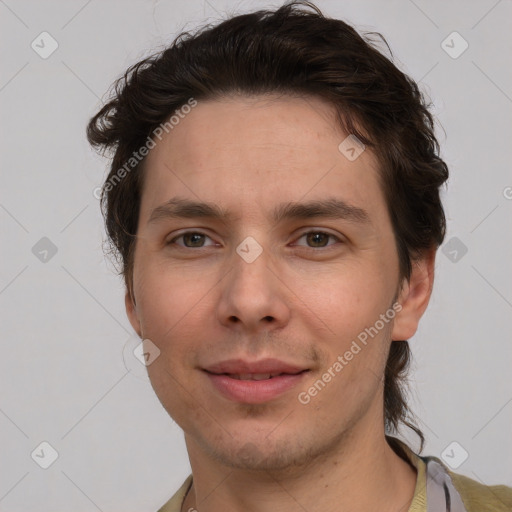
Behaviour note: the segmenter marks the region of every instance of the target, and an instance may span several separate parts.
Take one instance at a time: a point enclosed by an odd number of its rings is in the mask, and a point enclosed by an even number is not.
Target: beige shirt
[[[434,459],[446,468],[454,484],[461,497],[468,512],[512,512],[512,488],[503,485],[487,486],[464,476],[453,473],[447,469],[439,459]],[[410,450],[405,444],[400,442],[410,462],[416,468],[417,477],[414,495],[408,512],[427,512],[426,481],[426,464],[421,458]],[[192,475],[189,475],[183,484],[170,500],[161,507],[157,512],[180,512],[183,501],[192,483]]]

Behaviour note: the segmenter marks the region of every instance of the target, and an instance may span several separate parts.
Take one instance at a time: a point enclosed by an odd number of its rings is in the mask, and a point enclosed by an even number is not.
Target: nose
[[[246,260],[237,253],[232,256],[233,263],[231,270],[221,282],[220,298],[217,307],[217,315],[221,324],[232,329],[255,334],[261,331],[280,329],[288,323],[290,318],[289,291],[283,281],[278,277],[278,273],[272,267],[268,252],[264,250],[254,261]]]

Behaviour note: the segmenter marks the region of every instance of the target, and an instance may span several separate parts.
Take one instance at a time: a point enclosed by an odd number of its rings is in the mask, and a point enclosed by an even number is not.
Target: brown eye
[[[309,245],[313,247],[323,247],[327,245],[330,237],[328,234],[320,232],[313,232],[306,234],[306,239]]]
[[[297,240],[306,239],[306,247],[313,248],[323,248],[328,246],[333,245],[337,242],[342,242],[339,238],[329,233],[324,232],[320,231],[309,231],[311,232],[303,233],[302,236]],[[300,246],[304,246],[304,244],[296,244]],[[333,242],[329,243],[331,239]]]
[[[167,245],[177,245],[183,248],[201,248],[216,244],[209,237],[203,233],[197,232],[189,231],[178,236],[169,241]],[[209,240],[213,243],[206,244],[205,242]]]
[[[188,233],[184,235],[183,236],[183,240],[186,247],[202,247],[204,243],[205,235],[198,233]]]

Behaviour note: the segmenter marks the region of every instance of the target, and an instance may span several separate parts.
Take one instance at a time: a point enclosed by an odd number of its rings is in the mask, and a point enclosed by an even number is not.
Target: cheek
[[[160,354],[147,369],[151,384],[157,396],[164,407],[180,425],[189,416],[194,415],[200,401],[194,394],[189,384],[190,378],[190,371],[194,364],[195,347],[200,346],[209,330],[204,321],[209,317],[207,310],[211,305],[208,300],[208,291],[211,287],[202,279],[188,279],[178,272],[163,272],[155,266],[153,270],[148,266],[139,274],[136,289],[140,303],[139,313],[143,329],[144,337],[148,338],[160,349]],[[182,419],[181,414],[183,410],[189,411]]]
[[[373,268],[369,265],[347,265],[327,271],[297,275],[289,279],[290,287],[298,298],[297,306],[306,312],[308,310],[329,328],[332,334],[343,343],[349,338],[354,337],[363,329],[374,323],[387,309],[392,298],[389,285],[382,276],[386,275],[377,268]]]
[[[134,279],[135,294],[139,307],[139,314],[145,336],[149,338],[163,351],[169,350],[170,346],[177,349],[185,343],[183,336],[199,339],[204,336],[205,328],[204,321],[208,304],[208,294],[217,281],[214,276],[206,272],[202,272],[199,278],[196,273],[189,273],[155,264],[147,258],[145,267],[139,270]]]
[[[314,312],[317,319],[316,326],[312,324],[307,327],[313,335],[324,323],[328,327],[321,336],[315,336],[315,345],[324,352],[322,374],[316,377],[330,382],[315,400],[315,411],[330,410],[330,404],[336,403],[356,414],[356,409],[364,410],[376,396],[385,364],[392,317],[387,318],[388,323],[383,323],[379,317],[389,309],[391,300],[390,288],[382,278],[379,269],[366,266],[360,269],[353,267],[348,271],[333,272],[330,276],[316,276],[314,285],[296,284],[304,304],[302,318],[307,314],[308,309]],[[321,421],[329,421],[324,417]]]

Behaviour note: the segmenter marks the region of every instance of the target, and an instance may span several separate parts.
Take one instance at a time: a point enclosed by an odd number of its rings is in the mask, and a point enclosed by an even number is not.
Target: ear
[[[137,307],[134,300],[130,293],[127,289],[125,296],[125,306],[127,315],[131,325],[135,331],[138,335],[138,336],[142,338],[141,324],[138,316]]]
[[[434,276],[434,268],[436,249],[432,249],[424,253],[420,259],[412,262],[412,269],[409,281],[404,281],[398,298],[398,302],[403,307],[395,317],[393,326],[391,339],[394,341],[403,341],[408,340],[416,333],[419,322],[426,309],[430,299],[433,286]]]

